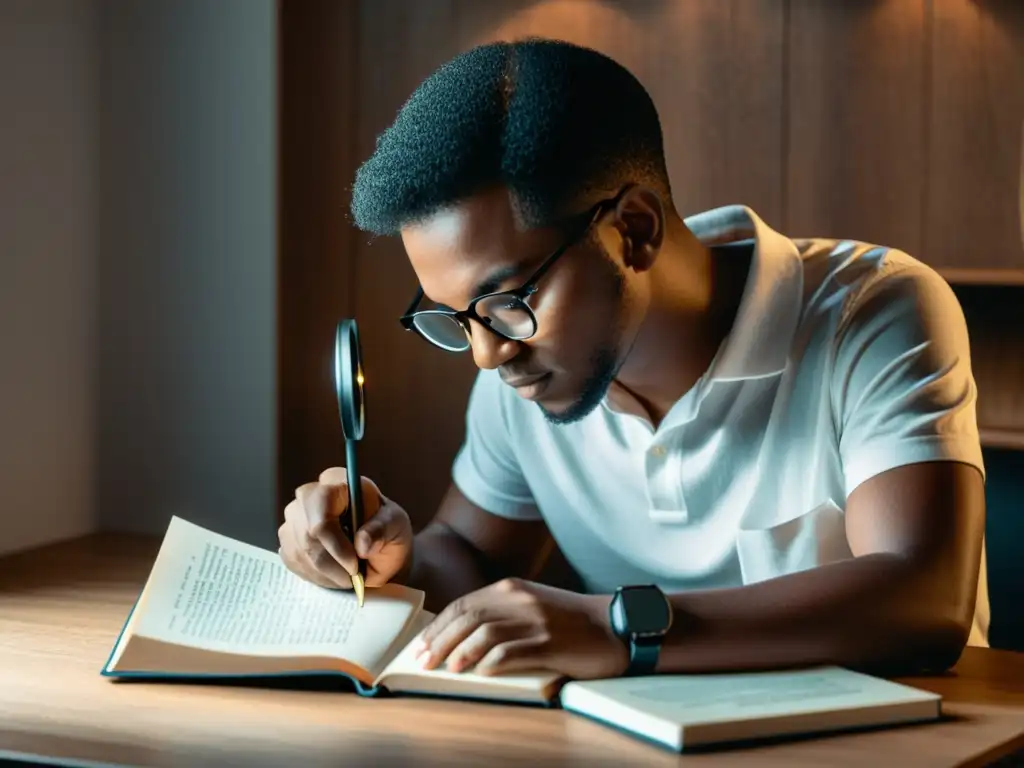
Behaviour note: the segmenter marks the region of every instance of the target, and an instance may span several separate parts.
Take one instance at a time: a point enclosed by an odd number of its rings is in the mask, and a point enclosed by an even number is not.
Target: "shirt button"
[[[660,446],[654,446],[651,450],[651,454],[656,457],[661,457],[665,455],[666,451],[665,447],[658,445]]]

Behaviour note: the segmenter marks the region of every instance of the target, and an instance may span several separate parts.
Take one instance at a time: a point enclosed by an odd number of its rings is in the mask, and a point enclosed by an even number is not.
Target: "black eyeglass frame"
[[[581,240],[606,211],[616,207],[626,188],[612,198],[606,198],[593,205],[584,225],[553,252],[544,261],[519,288],[483,294],[474,298],[465,310],[454,310],[434,309],[415,311],[424,296],[422,286],[418,287],[416,295],[399,320],[404,328],[415,332],[432,345],[447,349],[423,334],[414,322],[415,317],[422,315],[442,315],[453,319],[460,324],[468,336],[472,332],[468,320],[473,319],[499,337],[506,340],[521,341],[531,338],[538,331],[538,320],[526,300],[537,291],[539,282],[560,257]],[[531,319],[532,331],[526,336],[510,336],[498,330],[476,312],[476,304],[496,296],[507,296],[520,302]],[[459,351],[468,350],[468,346]]]

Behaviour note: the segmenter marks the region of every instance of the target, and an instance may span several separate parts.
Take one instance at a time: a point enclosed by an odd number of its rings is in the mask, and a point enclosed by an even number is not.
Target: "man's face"
[[[618,229],[607,224],[614,214],[609,212],[581,239],[569,248],[540,280],[537,292],[527,300],[538,320],[536,335],[524,341],[505,340],[471,320],[471,345],[476,364],[484,369],[498,368],[500,376],[523,396],[536,402],[550,422],[569,423],[589,414],[600,402],[620,366],[642,314],[646,291],[636,285],[637,276],[623,266]],[[569,230],[548,229],[518,230],[507,191],[496,190],[475,197],[402,231],[402,241],[425,294],[425,303],[463,310],[479,294],[518,288],[571,234]]]

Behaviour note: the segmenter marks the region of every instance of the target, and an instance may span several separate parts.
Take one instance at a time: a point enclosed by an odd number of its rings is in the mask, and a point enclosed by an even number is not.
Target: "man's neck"
[[[669,231],[662,251],[652,270],[650,306],[627,359],[615,381],[640,402],[656,427],[672,407],[707,371],[734,322],[743,293],[750,264],[750,249],[722,254],[722,248],[704,246],[678,221]]]

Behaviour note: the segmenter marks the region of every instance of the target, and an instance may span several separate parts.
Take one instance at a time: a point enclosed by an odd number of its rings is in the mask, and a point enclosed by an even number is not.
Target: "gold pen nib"
[[[365,586],[363,578],[361,574],[357,573],[351,576],[352,585],[356,595],[359,607],[362,607],[364,603],[364,598]]]

